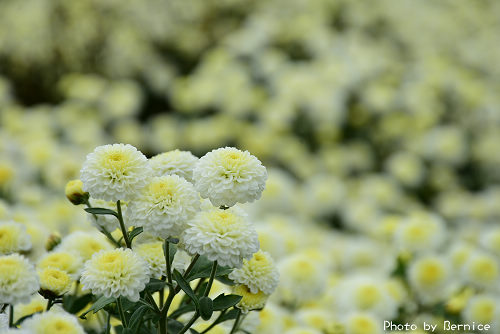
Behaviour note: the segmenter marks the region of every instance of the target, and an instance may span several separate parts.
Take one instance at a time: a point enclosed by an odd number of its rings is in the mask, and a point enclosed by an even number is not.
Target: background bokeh
[[[500,1],[441,0],[387,0],[253,0],[127,0],[1,0],[0,11],[0,219],[24,222],[37,249],[31,256],[41,256],[49,233],[92,229],[81,208],[74,207],[64,198],[64,186],[69,179],[78,178],[82,162],[95,146],[115,142],[132,143],[149,156],[174,149],[190,150],[197,156],[226,145],[248,150],[262,161],[270,173],[263,199],[245,208],[256,222],[263,249],[272,253],[281,270],[281,285],[264,311],[249,316],[248,331],[256,333],[381,333],[384,319],[396,322],[484,322],[497,326],[489,333],[500,333],[500,225],[500,108]]]

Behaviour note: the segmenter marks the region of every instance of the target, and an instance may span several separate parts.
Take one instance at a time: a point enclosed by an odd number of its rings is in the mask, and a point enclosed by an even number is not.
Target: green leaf
[[[209,297],[203,296],[203,297],[199,299],[199,303],[200,307],[199,308],[200,312],[200,316],[201,316],[203,320],[209,320],[211,317],[213,313],[213,302]]]
[[[183,323],[173,319],[169,319],[168,321],[167,328],[167,332],[170,333],[175,334],[180,332],[180,330],[184,327]]]
[[[200,278],[209,278],[211,273],[213,262],[208,260],[205,255],[200,257],[194,266],[192,270],[185,280],[190,281]],[[232,272],[232,268],[221,266],[217,266],[216,277],[227,275]]]
[[[91,302],[93,297],[92,294],[86,294],[79,297],[72,296],[70,295],[64,296],[63,301],[63,307],[66,311],[70,313],[75,314],[79,312],[83,309]]]
[[[86,319],[85,315],[92,311],[94,314],[109,304],[110,304],[116,301],[114,297],[108,297],[102,296],[92,305],[93,306],[79,317],[82,319]]]
[[[158,279],[152,278],[151,278],[149,282],[148,284],[147,282],[146,289],[147,287],[148,291],[153,292],[159,291],[164,289],[167,284],[166,282]]]
[[[228,295],[221,294],[214,299],[213,304],[213,310],[215,311],[219,311],[224,310],[236,305],[242,298],[242,296],[232,294]]]
[[[169,319],[170,318],[176,319],[183,314],[190,312],[195,311],[195,305],[192,303],[181,306],[181,307],[178,308],[169,315]]]
[[[237,284],[235,282],[228,278],[228,275],[222,275],[224,276],[220,276],[216,277],[217,280],[222,283],[229,286],[233,286]]]
[[[199,302],[198,297],[197,297],[187,281],[185,280],[180,272],[175,269],[174,269],[173,273],[173,277],[177,282],[182,290],[192,299],[195,304],[197,309],[199,309]]]
[[[136,227],[129,233],[128,238],[129,236],[129,240],[131,243],[133,239],[137,236],[143,232],[143,227]]]
[[[89,213],[97,215],[112,215],[118,218],[118,213],[113,210],[108,209],[104,208],[97,208],[94,207],[90,208],[85,208],[84,210]]]
[[[201,334],[199,332],[191,328],[190,327],[190,332],[193,334]]]
[[[217,324],[220,323],[230,320],[236,319],[240,311],[237,309],[233,308],[233,309],[226,313],[221,317],[219,319],[217,322]]]
[[[136,309],[134,313],[132,315],[129,322],[129,328],[133,330],[133,333],[137,333],[137,332],[142,321],[143,317],[148,310],[149,310],[149,306],[143,305]]]

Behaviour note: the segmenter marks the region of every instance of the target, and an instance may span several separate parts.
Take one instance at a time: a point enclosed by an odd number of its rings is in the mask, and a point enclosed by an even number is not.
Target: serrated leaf
[[[242,296],[236,295],[231,295],[233,294],[227,295],[222,294],[218,296],[213,300],[213,310],[215,311],[219,311],[227,309],[234,306],[235,305],[242,299]]]
[[[85,208],[84,210],[89,213],[97,215],[112,215],[116,217],[118,217],[118,213],[113,210],[108,209],[104,208],[99,208],[93,207],[91,208]]]
[[[138,330],[143,318],[145,314],[149,309],[149,306],[143,305],[136,309],[132,315],[129,322],[129,328],[133,330],[133,333],[136,333]]]
[[[115,302],[115,298],[113,297],[108,297],[102,296],[93,304],[91,308],[81,315],[80,318],[85,319],[85,315],[89,313],[90,312],[96,313],[103,308],[109,304]]]
[[[212,315],[214,310],[213,307],[213,301],[208,297],[204,296],[199,299],[199,303],[200,307],[199,308],[200,316],[201,316],[203,320],[208,320],[210,319]]]
[[[128,238],[129,236],[129,240],[131,243],[133,239],[137,236],[143,232],[143,227],[136,227],[129,233]]]
[[[197,309],[199,309],[199,302],[198,297],[197,297],[187,281],[185,280],[180,272],[175,269],[174,269],[173,273],[173,277],[177,283],[178,283],[180,288],[192,299],[195,304]]]

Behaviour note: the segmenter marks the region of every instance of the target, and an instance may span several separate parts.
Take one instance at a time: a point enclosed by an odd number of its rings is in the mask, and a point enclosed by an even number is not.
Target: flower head
[[[79,278],[82,262],[81,258],[79,256],[69,252],[61,251],[55,251],[53,252],[47,253],[44,257],[40,259],[37,265],[39,269],[55,268],[63,271],[67,273],[71,278],[75,280]]]
[[[163,241],[154,241],[152,242],[142,243],[134,245],[133,249],[149,264],[150,271],[151,277],[158,278],[166,274],[165,257],[163,250]]]
[[[116,297],[123,296],[132,301],[138,301],[140,292],[144,289],[146,284],[149,280],[149,266],[143,258],[131,250],[119,248],[109,251],[102,251],[93,255],[91,259],[85,263],[81,281],[82,285],[85,290],[91,290],[93,294],[109,297]]]
[[[83,334],[85,333],[75,316],[62,311],[52,311],[36,314],[32,317],[28,319],[23,323],[23,327],[34,334]]]
[[[137,226],[143,226],[145,231],[153,235],[163,238],[180,235],[185,228],[187,222],[195,215],[199,208],[200,203],[199,196],[192,185],[182,178],[176,175],[169,175],[165,176],[157,177],[152,178],[150,183],[144,188],[136,200],[130,203],[127,214],[131,224]]]
[[[89,197],[89,193],[84,191],[83,190],[83,183],[81,180],[77,179],[76,180],[72,180],[67,183],[65,187],[65,194],[68,199],[72,204],[76,205],[83,204],[87,201]]]
[[[250,288],[245,285],[238,285],[233,288],[234,294],[242,296],[242,298],[237,305],[238,308],[242,310],[243,313],[247,313],[252,310],[262,309],[265,305],[269,296],[261,291],[254,293],[251,292]]]
[[[108,241],[101,233],[95,232],[90,232],[76,231],[66,236],[62,241],[60,245],[56,247],[56,251],[62,251],[72,253],[80,257],[83,262],[91,258],[93,254],[102,250],[107,250],[112,249],[111,245]]]
[[[238,203],[252,202],[260,197],[265,187],[265,183],[267,179],[267,173],[266,169],[256,157],[252,155],[247,151],[241,151],[235,148],[229,147],[216,149],[208,153],[199,160],[195,167],[193,174],[196,189],[198,190],[203,198],[209,198],[214,206],[232,206]]]
[[[55,268],[48,268],[42,269],[39,273],[40,281],[40,285],[41,289],[55,296],[60,296],[64,294],[69,291],[73,282],[70,277],[65,271]]]
[[[176,149],[171,151],[162,153],[155,156],[150,159],[150,165],[153,171],[153,176],[159,176],[170,175],[174,174],[184,178],[185,179],[190,182],[193,182],[193,170],[198,159],[198,158],[188,151],[181,151]]]
[[[81,179],[83,183],[83,190],[89,192],[91,197],[109,201],[128,200],[134,198],[137,192],[146,184],[151,172],[147,158],[133,146],[128,144],[112,144],[97,147],[92,153],[88,154],[81,170]]]
[[[199,212],[192,221],[188,223],[188,227],[183,234],[182,239],[186,251],[192,255],[196,254],[205,255],[211,261],[218,261],[219,265],[224,265],[241,268],[244,259],[250,259],[254,253],[259,250],[259,245],[258,236],[255,230],[243,215],[239,214],[235,209],[224,210],[215,208],[211,210]]]
[[[279,273],[269,253],[260,250],[249,260],[244,260],[242,268],[233,270],[228,277],[238,284],[243,284],[247,286],[253,294],[261,291],[268,295],[273,293],[277,286],[279,281]]]
[[[8,254],[21,251],[25,251],[30,249],[32,245],[30,236],[26,231],[26,227],[21,224],[13,222],[0,222],[0,254]]]
[[[32,294],[39,290],[39,283],[37,275],[33,265],[29,263],[29,261],[19,254],[10,254],[12,255],[0,256],[0,299],[2,303],[15,304],[22,302],[28,302]]]

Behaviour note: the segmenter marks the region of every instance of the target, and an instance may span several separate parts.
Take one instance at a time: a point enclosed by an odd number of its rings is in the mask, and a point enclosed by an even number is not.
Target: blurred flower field
[[[227,146],[249,151],[265,165],[269,177],[260,201],[235,205],[246,213],[259,235],[260,248],[272,255],[280,274],[280,283],[261,311],[251,311],[243,320],[239,333],[278,334],[361,334],[384,333],[384,322],[418,324],[417,333],[423,333],[423,322],[439,324],[436,333],[477,333],[481,331],[447,331],[440,327],[445,319],[457,324],[491,324],[490,333],[500,334],[500,71],[500,1],[329,0],[208,0],[128,1],[106,0],[1,0],[0,5],[0,254],[10,254],[9,223],[21,223],[30,240],[20,240],[18,249],[40,270],[55,244],[61,243],[56,250],[78,249],[81,264],[68,259],[67,274],[74,280],[86,261],[107,242],[93,227],[92,216],[68,201],[64,193],[67,182],[78,178],[87,155],[99,146],[116,143],[131,144],[144,153],[151,165],[166,163],[155,155],[175,150],[190,151],[195,157],[178,158],[184,163],[193,163],[212,150]],[[46,303],[38,294],[29,301],[15,306],[14,321],[44,308]],[[105,320],[100,313],[78,320],[87,333],[104,334]],[[181,165],[174,173],[192,183],[192,175]],[[231,327],[218,326],[208,333],[230,333]],[[214,289],[224,291],[223,284],[215,280]],[[199,331],[208,325],[199,319]]]

